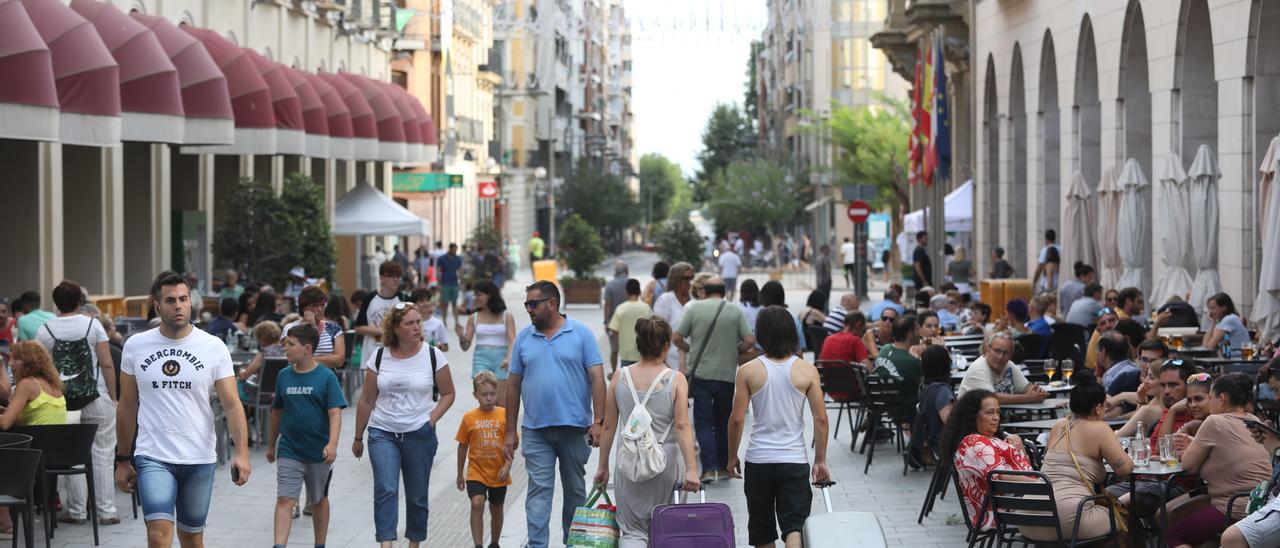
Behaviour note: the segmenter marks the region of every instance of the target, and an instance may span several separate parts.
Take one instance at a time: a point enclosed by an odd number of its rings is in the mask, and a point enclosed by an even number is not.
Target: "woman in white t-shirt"
[[[1242,347],[1250,342],[1251,338],[1236,310],[1233,301],[1230,296],[1225,293],[1218,293],[1208,299],[1206,305],[1208,314],[1213,323],[1208,332],[1203,342],[1203,346],[1212,350],[1216,349],[1225,340],[1229,341],[1233,354],[1239,353]]]
[[[694,276],[694,269],[688,262],[678,262],[670,267],[667,278],[668,288],[655,302],[653,309],[655,314],[667,321],[669,325],[678,325],[682,317],[687,303],[691,301],[691,286]],[[685,358],[684,353],[672,345],[669,350],[666,361],[669,367],[679,371]]]
[[[382,325],[384,348],[370,352],[365,363],[365,384],[357,407],[356,434],[351,451],[358,459],[364,452],[364,432],[367,426],[369,433],[369,450],[374,476],[374,517],[377,541],[384,547],[390,547],[396,539],[398,524],[398,489],[402,476],[406,493],[406,536],[410,547],[417,547],[427,537],[428,501],[428,483],[438,443],[435,426],[454,401],[454,387],[445,354],[422,341],[422,316],[411,303],[394,304],[383,319]],[[433,394],[438,381],[438,400]]]

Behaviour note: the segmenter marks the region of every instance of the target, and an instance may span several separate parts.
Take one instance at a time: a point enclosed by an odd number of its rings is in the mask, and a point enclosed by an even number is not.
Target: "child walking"
[[[341,426],[341,411],[347,404],[335,374],[328,367],[318,367],[314,357],[314,351],[319,341],[319,333],[313,324],[300,324],[291,328],[284,339],[284,351],[292,366],[279,372],[270,421],[266,459],[276,463],[278,449],[277,494],[274,521],[274,548],[283,548],[287,544],[292,522],[292,513],[305,483],[308,504],[312,514],[316,548],[324,548],[330,512],[327,494]]]
[[[474,395],[481,406],[464,414],[456,438],[459,443],[457,486],[459,491],[466,491],[471,503],[470,524],[475,548],[483,548],[483,516],[486,499],[488,500],[492,532],[489,548],[498,548],[503,524],[503,508],[507,487],[510,483],[510,461],[505,457],[506,409],[496,406],[498,381],[493,372],[481,371],[473,379]]]

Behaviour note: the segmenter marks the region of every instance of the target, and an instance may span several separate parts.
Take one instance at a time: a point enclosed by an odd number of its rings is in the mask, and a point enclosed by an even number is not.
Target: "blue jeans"
[[[198,533],[204,529],[210,505],[213,483],[215,464],[169,464],[141,455],[135,455],[134,464],[137,475],[137,487],[145,521],[163,520],[174,521],[181,532]]]
[[[735,388],[733,383],[695,378],[690,385],[690,396],[693,400],[693,423],[699,448],[699,458],[703,473],[726,468],[728,463],[728,425]]]
[[[549,523],[555,487],[556,469],[556,460],[559,459],[559,471],[564,491],[562,511],[563,538],[561,543],[567,543],[567,538],[575,509],[585,503],[585,466],[591,450],[586,440],[587,429],[575,427],[550,427],[538,429],[522,428],[523,444],[522,453],[526,460],[526,467],[529,477],[526,505],[528,548],[546,548],[549,544]]]
[[[429,513],[428,504],[429,478],[438,443],[436,433],[428,421],[419,430],[398,434],[370,427],[368,450],[374,477],[374,517],[377,542],[392,541],[397,539],[399,485],[402,473],[405,487],[406,513],[406,524],[405,537],[411,541],[422,542],[426,539]]]

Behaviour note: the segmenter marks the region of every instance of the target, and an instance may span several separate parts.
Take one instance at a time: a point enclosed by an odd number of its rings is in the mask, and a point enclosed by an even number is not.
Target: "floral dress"
[[[1014,446],[1002,440],[975,433],[964,438],[958,446],[954,457],[954,461],[966,510],[971,520],[977,520],[988,491],[986,477],[991,470],[1018,470],[1027,471],[1034,470],[1020,447]],[[994,527],[994,519],[990,512],[985,512],[982,523],[974,525],[982,531]]]

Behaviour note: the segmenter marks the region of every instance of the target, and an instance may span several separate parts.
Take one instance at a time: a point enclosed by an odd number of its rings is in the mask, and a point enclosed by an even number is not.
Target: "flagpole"
[[[929,230],[934,237],[930,238],[930,242],[933,247],[930,251],[933,258],[933,283],[935,288],[940,288],[945,278],[946,265],[945,258],[946,235],[945,224],[945,190],[946,175],[941,168],[940,160],[944,153],[938,140],[949,112],[939,112],[945,92],[943,80],[936,74],[932,81],[935,88],[932,96],[934,100],[932,111],[937,120],[930,126],[933,133],[930,143],[934,148],[934,168],[931,175],[931,210],[936,213],[932,216]],[[945,72],[945,57],[942,29],[938,28],[933,31],[935,72],[940,74]]]

